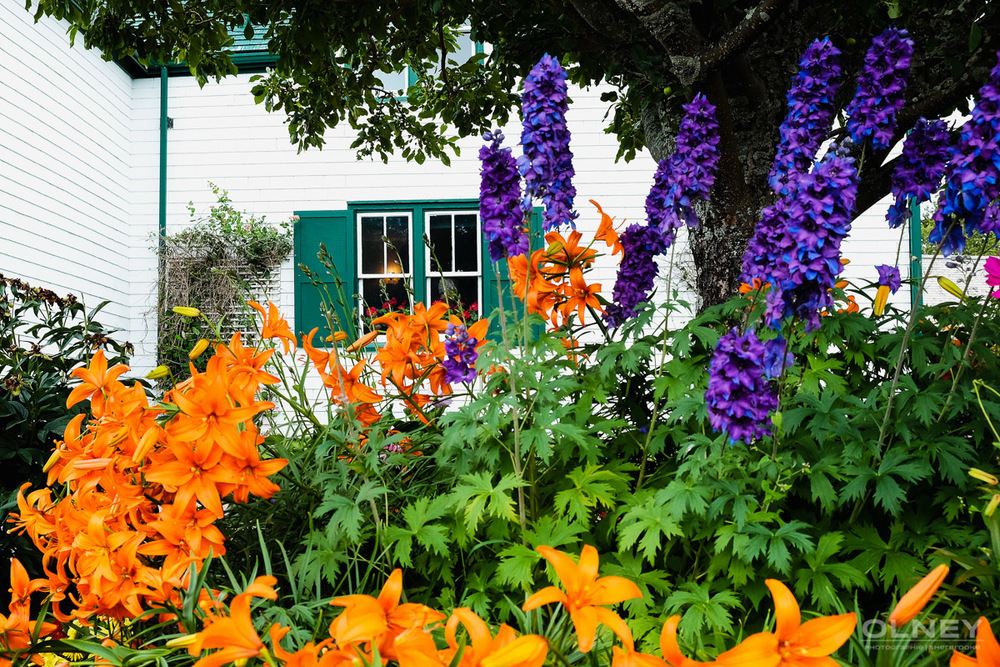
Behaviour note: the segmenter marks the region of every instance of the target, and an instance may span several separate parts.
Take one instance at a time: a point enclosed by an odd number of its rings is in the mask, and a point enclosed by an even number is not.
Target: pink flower
[[[999,288],[994,291],[990,295],[996,298],[1000,298],[1000,258],[992,256],[986,259],[984,267],[986,271],[986,281],[987,285]]]

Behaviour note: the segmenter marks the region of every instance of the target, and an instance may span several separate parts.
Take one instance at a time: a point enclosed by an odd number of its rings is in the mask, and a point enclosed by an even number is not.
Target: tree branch
[[[703,77],[712,72],[720,65],[734,56],[744,51],[746,47],[764,28],[769,22],[782,12],[789,0],[762,0],[759,4],[750,12],[742,22],[705,50],[698,56],[700,63],[700,72]]]

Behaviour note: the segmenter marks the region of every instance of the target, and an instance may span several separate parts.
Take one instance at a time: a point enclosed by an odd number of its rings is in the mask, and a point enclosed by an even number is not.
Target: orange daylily
[[[700,662],[689,658],[683,655],[677,641],[677,627],[682,617],[678,615],[674,615],[666,621],[661,632],[660,641],[661,652],[666,662],[672,667],[703,667],[715,664],[711,662]]]
[[[376,599],[366,595],[349,595],[332,599],[331,605],[345,607],[344,611],[334,619],[330,626],[330,635],[341,649],[357,644],[368,644],[376,647],[382,659],[396,659],[395,640],[403,632],[411,628],[421,628],[428,623],[445,619],[445,615],[424,605],[415,603],[399,604],[402,594],[402,571],[397,568],[391,574]]]
[[[295,336],[285,319],[280,315],[277,307],[273,302],[269,301],[267,314],[261,305],[254,301],[249,301],[248,305],[256,310],[260,313],[264,320],[261,333],[262,337],[268,339],[281,338],[284,352],[288,353],[289,349],[295,349],[297,341]]]
[[[742,283],[739,288],[739,293],[744,294],[749,292],[767,288],[771,286],[769,282],[763,282],[758,278],[752,278],[752,284]]]
[[[195,635],[195,639],[189,648],[190,655],[198,657],[204,649],[217,648],[221,650],[200,659],[194,663],[194,667],[220,667],[233,662],[266,655],[267,649],[255,629],[250,616],[251,597],[263,597],[269,599],[276,599],[276,594],[272,587],[276,580],[272,577],[258,577],[245,592],[234,597],[230,607],[230,615],[226,617],[211,615],[209,623],[205,629]]]
[[[580,243],[583,234],[575,230],[570,233],[568,238],[564,238],[559,232],[551,232],[545,235],[545,241],[549,244],[544,256],[549,261],[569,268],[590,266],[594,261],[598,252],[587,246],[581,248]]]
[[[898,629],[907,623],[920,613],[933,596],[944,580],[949,571],[948,565],[942,563],[921,579],[917,584],[901,597],[896,606],[890,614],[888,620],[889,624]]]
[[[950,667],[1000,667],[1000,646],[986,618],[979,617],[976,629],[976,658],[954,651],[950,661]]]
[[[603,308],[595,295],[601,291],[601,283],[593,283],[588,285],[584,279],[582,270],[578,268],[571,268],[570,273],[570,282],[569,286],[564,285],[562,292],[567,298],[560,308],[565,320],[573,310],[577,310],[580,322],[583,325],[585,311],[588,306],[602,313]]]
[[[541,667],[545,660],[548,648],[546,640],[538,635],[527,635],[518,637],[510,626],[502,624],[494,638],[485,622],[468,608],[455,608],[445,627],[445,638],[450,648],[438,651],[431,635],[419,627],[412,628],[400,634],[396,641],[396,650],[400,667],[446,667],[451,664],[460,647],[456,639],[457,626],[461,623],[469,634],[469,641],[462,653],[457,667]]]
[[[838,663],[829,656],[846,642],[854,631],[857,620],[856,614],[847,614],[817,618],[802,624],[799,607],[791,591],[783,583],[769,578],[766,583],[772,594],[775,604],[776,627],[774,633],[762,632],[747,637],[740,645],[718,656],[714,663],[723,667],[838,667]]]
[[[82,380],[82,384],[74,388],[67,398],[66,407],[68,408],[84,400],[89,399],[95,416],[100,416],[103,410],[106,397],[122,384],[116,380],[120,375],[129,370],[128,366],[119,364],[109,369],[106,357],[103,350],[99,350],[93,355],[89,366],[78,368],[72,371],[71,375]]]
[[[617,604],[626,600],[641,597],[641,593],[635,583],[621,577],[613,576],[597,577],[599,557],[595,548],[588,544],[583,547],[578,564],[573,562],[569,555],[544,545],[536,549],[555,569],[558,577],[565,588],[565,592],[553,586],[547,587],[531,595],[521,608],[526,612],[553,602],[561,602],[569,612],[577,634],[580,650],[587,654],[593,647],[598,623],[607,626],[620,637],[630,634],[624,621],[615,613],[601,605]]]
[[[619,239],[619,235],[613,225],[613,219],[608,214],[604,212],[601,206],[594,200],[589,200],[597,209],[602,218],[601,222],[593,239],[604,241],[608,247],[612,248],[612,255],[623,254],[624,251]]]

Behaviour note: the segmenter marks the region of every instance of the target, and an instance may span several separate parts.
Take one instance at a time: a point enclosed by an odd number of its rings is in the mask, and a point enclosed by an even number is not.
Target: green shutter
[[[295,307],[296,329],[300,332],[308,332],[317,326],[321,330],[317,337],[320,341],[332,332],[323,314],[323,303],[332,308],[334,325],[356,339],[358,322],[356,310],[357,290],[355,249],[356,245],[354,226],[346,211],[298,212],[299,219],[294,228],[296,268],[295,273]],[[325,246],[334,270],[329,270],[318,258],[321,246]],[[320,286],[314,286],[299,265],[307,266]]]

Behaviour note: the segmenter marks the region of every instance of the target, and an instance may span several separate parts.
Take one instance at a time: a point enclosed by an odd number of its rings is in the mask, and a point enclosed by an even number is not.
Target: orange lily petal
[[[472,646],[478,650],[484,649],[492,643],[493,638],[485,622],[469,608],[455,608],[446,625],[445,632],[446,641],[450,647],[457,649],[456,632],[459,622],[464,626],[469,635]]]
[[[544,545],[537,547],[537,550],[546,560],[550,562],[556,571],[558,577],[566,590],[577,590],[583,587],[586,582],[581,576],[580,569],[567,554]],[[586,552],[587,547],[584,547],[584,552]]]
[[[564,604],[568,602],[566,595],[563,591],[553,586],[549,586],[531,595],[521,608],[525,611],[529,611],[553,602],[560,602]]]
[[[630,652],[634,652],[634,640],[631,632],[628,626],[625,622],[619,615],[612,611],[603,607],[595,607],[597,619],[600,623],[611,629],[620,640],[626,649]]]
[[[981,617],[978,622],[976,636],[976,659],[981,667],[995,667],[1000,666],[1000,646],[988,622],[985,617]]]
[[[537,635],[527,635],[518,638],[489,655],[484,657],[480,662],[480,667],[540,667],[545,662],[548,646],[546,640]]]
[[[979,667],[979,661],[969,655],[962,654],[957,651],[953,651],[953,653],[949,663],[950,667]]]
[[[390,575],[381,590],[377,599],[380,607],[387,613],[398,605],[402,592],[402,569],[396,568]]]
[[[593,604],[602,605],[617,604],[626,600],[643,597],[636,583],[622,577],[614,576],[606,576],[597,580],[590,599]]]
[[[571,609],[570,614],[577,635],[580,651],[587,654],[593,647],[595,639],[598,622],[597,607],[586,606],[578,609]]]
[[[856,615],[852,613],[840,615],[813,619],[801,625],[798,631],[795,645],[802,651],[802,655],[806,657],[818,657],[829,656],[847,642],[854,631],[857,621]]]
[[[799,606],[792,592],[780,581],[768,578],[765,582],[771,592],[775,604],[776,624],[776,635],[779,641],[791,641],[800,627],[801,617]]]
[[[748,637],[737,646],[723,653],[716,658],[715,664],[724,667],[778,667],[782,661],[781,656],[778,652],[778,637],[772,633],[758,633]]]
[[[584,545],[581,552],[578,565],[578,571],[583,577],[592,581],[597,578],[599,563],[599,556],[597,550],[591,545]],[[582,281],[582,271],[577,271],[580,275]]]

